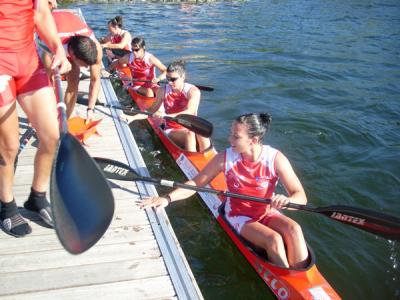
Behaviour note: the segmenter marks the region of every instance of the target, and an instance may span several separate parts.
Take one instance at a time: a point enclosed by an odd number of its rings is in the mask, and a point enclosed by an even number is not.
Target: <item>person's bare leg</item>
[[[80,69],[76,64],[72,64],[72,68],[70,72],[66,75],[67,83],[67,88],[66,88],[64,100],[67,108],[66,112],[67,116],[67,118],[69,118],[73,112],[77,99],[79,83]]]
[[[196,152],[197,151],[196,144],[196,140],[195,133],[191,131],[183,131],[185,134],[185,149],[192,152]]]
[[[199,147],[199,151],[201,152],[207,149],[211,146],[211,142],[209,138],[204,137],[197,134],[196,135],[197,140]]]
[[[240,233],[243,237],[255,245],[262,248],[267,252],[268,258],[271,262],[281,267],[288,268],[289,264],[286,255],[285,247],[284,243],[280,234],[272,229],[264,225],[257,222],[252,222],[244,224]]]
[[[280,216],[275,216],[268,221],[268,226],[274,230],[280,233],[285,243],[287,250],[287,255],[288,261],[290,266],[294,268],[301,268],[306,266],[308,257],[308,252],[305,240],[300,226],[293,220],[283,215],[278,215]]]
[[[140,95],[142,95],[146,97],[154,97],[154,93],[152,89],[150,88],[146,88],[142,86],[138,88],[137,91]]]
[[[0,198],[3,203],[8,203],[14,200],[12,191],[14,178],[14,163],[18,150],[19,145],[18,122],[18,117],[16,111],[16,105],[14,100],[14,102],[0,108]]]
[[[18,127],[19,127],[15,101],[13,103],[0,107],[0,199],[1,203],[0,220],[3,230],[9,234],[17,237],[21,237],[32,232],[31,228],[19,213],[12,191],[14,180],[14,163],[18,150],[19,143],[18,138],[19,138]]]
[[[35,157],[34,168],[35,169],[32,187],[39,192],[46,191],[48,187],[51,169],[52,164],[59,136],[59,128],[57,118],[56,100],[52,87],[43,88],[30,95],[25,94],[21,95],[19,103],[27,115],[32,125],[36,130],[36,134],[40,142],[38,150]]]
[[[57,117],[56,101],[53,89],[50,87],[46,87],[29,94],[24,94],[19,97],[19,102],[30,120],[31,124],[36,130],[39,141],[39,145],[38,150],[35,156],[34,165],[34,174],[30,196],[23,206],[27,209],[37,212],[42,219],[49,225],[53,225],[50,207],[46,197],[46,191],[48,187],[50,178],[52,164],[59,137],[59,131]]]
[[[184,130],[172,130],[168,135],[168,136],[175,144],[184,149],[185,149],[185,143],[186,137],[183,131]]]

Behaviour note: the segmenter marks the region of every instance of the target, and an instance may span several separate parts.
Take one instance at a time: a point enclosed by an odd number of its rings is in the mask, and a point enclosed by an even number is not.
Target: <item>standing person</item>
[[[165,116],[175,117],[180,114],[186,114],[197,115],[199,105],[201,96],[200,90],[195,86],[189,83],[185,82],[186,75],[185,64],[183,61],[177,61],[170,64],[167,68],[166,78],[169,84],[157,90],[157,104],[154,105],[159,108],[154,114],[155,117],[161,118]],[[192,131],[172,121],[167,121],[166,123],[165,130],[171,140],[172,140],[178,145],[189,151],[196,152],[197,148],[196,139],[199,147],[199,151],[203,151],[210,147],[211,143],[210,139],[197,135]],[[126,120],[129,122],[135,120],[146,118],[148,117],[145,115],[140,114],[133,116],[126,116]]]
[[[301,204],[306,204],[307,200],[304,190],[289,161],[280,151],[262,143],[263,137],[268,130],[272,118],[267,113],[255,114],[251,113],[242,115],[236,118],[232,125],[229,140],[231,147],[217,154],[195,178],[186,183],[196,186],[205,186],[222,171],[225,175],[228,192],[239,193],[272,200],[270,204],[266,204],[244,200],[239,198],[227,198],[225,205],[226,219],[239,234],[247,240],[266,251],[271,262],[281,267],[289,267],[298,268],[305,267],[307,263],[308,252],[301,228],[295,221],[282,214],[278,211],[290,202]],[[142,202],[141,207],[165,207],[171,202],[187,198],[196,192],[178,188],[163,197],[154,197],[146,199]],[[274,194],[275,186],[280,178],[289,196]]]
[[[66,50],[68,59],[72,66],[72,70],[66,75],[67,85],[64,99],[67,107],[67,117],[71,117],[77,98],[80,79],[80,67],[89,68],[90,74],[89,95],[87,113],[87,123],[93,118],[95,104],[97,100],[100,89],[100,75],[102,63],[102,50],[100,44],[95,37],[93,32],[78,16],[71,12],[65,11],[54,11],[52,12],[57,28],[58,34],[64,47]],[[44,64],[48,69],[51,59],[51,54],[45,51],[43,58]]]
[[[5,232],[16,237],[20,237],[30,233],[32,229],[19,213],[13,194],[14,170],[14,163],[19,147],[19,126],[16,106],[17,100],[35,130],[40,143],[34,161],[34,172],[30,195],[24,205],[26,209],[37,213],[49,226],[53,225],[52,217],[49,203],[46,198],[46,192],[49,182],[52,163],[59,137],[55,94],[44,68],[40,61],[34,42],[35,25],[38,34],[47,44],[54,54],[50,66],[52,70],[59,67],[62,74],[72,68],[67,59],[56,30],[55,24],[50,11],[47,0],[5,0],[0,2],[0,200],[1,204],[0,219],[1,226]]]
[[[154,97],[153,89],[157,87],[157,83],[161,80],[165,78],[166,68],[156,56],[146,51],[145,40],[141,37],[134,37],[131,42],[132,52],[114,62],[110,66],[110,70],[115,69],[118,65],[121,66],[127,65],[130,69],[133,81],[132,88],[142,95],[149,97]],[[155,72],[156,67],[161,73],[157,78]],[[134,81],[136,80],[143,80],[141,81]]]
[[[131,42],[132,38],[130,33],[126,30],[123,29],[123,21],[122,16],[117,16],[108,22],[108,29],[110,33],[105,37],[103,37],[100,41],[102,48],[106,48],[106,54],[110,61],[120,58],[127,54],[131,53]]]

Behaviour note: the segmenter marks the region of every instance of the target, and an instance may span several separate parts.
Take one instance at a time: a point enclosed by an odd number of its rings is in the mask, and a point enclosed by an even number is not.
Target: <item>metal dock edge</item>
[[[191,271],[186,259],[170,224],[168,217],[163,209],[156,212],[152,209],[147,209],[146,212],[160,249],[177,295],[178,299],[204,299]],[[124,150],[129,164],[133,168],[142,176],[149,176],[149,173],[135,140],[127,124],[121,122],[118,117],[119,111],[111,109],[112,116]],[[107,103],[111,105],[119,105],[119,101],[111,84],[109,79],[101,79],[101,83]],[[158,195],[154,185],[146,183],[137,182],[138,189],[141,196],[145,197]]]

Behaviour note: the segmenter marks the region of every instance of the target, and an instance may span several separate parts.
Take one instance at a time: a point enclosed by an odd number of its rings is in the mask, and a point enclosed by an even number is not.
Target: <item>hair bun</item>
[[[116,22],[120,25],[122,25],[122,16],[116,16],[115,19]]]
[[[272,118],[270,114],[266,113],[261,113],[260,112],[259,117],[262,122],[264,126],[269,126],[272,121]]]

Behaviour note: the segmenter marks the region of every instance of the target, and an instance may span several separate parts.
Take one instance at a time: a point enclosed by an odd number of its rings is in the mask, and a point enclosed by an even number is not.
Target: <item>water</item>
[[[291,161],[306,190],[310,203],[317,206],[341,204],[365,207],[399,216],[400,212],[399,192],[400,174],[400,80],[400,2],[393,0],[374,1],[362,0],[338,1],[279,1],[256,0],[197,4],[126,3],[76,5],[83,10],[87,21],[99,37],[106,34],[108,20],[117,15],[123,15],[126,26],[134,35],[145,35],[148,51],[154,53],[166,64],[180,57],[188,61],[188,82],[215,87],[214,93],[203,92],[199,114],[213,123],[215,127],[214,141],[219,151],[228,146],[226,139],[232,119],[240,113],[269,111],[273,117],[272,128],[265,141],[283,151]],[[301,224],[307,239],[317,255],[317,264],[321,272],[344,299],[400,299],[399,245],[317,215],[291,211],[290,215]],[[213,219],[199,199],[195,198],[172,204],[167,210],[205,299],[274,299],[272,295]],[[145,154],[145,159],[153,175],[183,180],[176,166],[168,157],[161,144],[146,131],[144,123],[138,122],[133,129]]]

